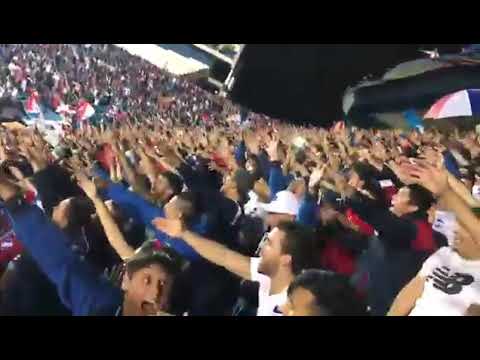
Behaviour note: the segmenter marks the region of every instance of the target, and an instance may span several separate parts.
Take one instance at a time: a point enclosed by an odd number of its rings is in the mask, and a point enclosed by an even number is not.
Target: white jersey
[[[471,305],[476,304],[480,304],[480,261],[471,261],[463,259],[459,254],[449,247],[443,247],[426,260],[420,272],[420,276],[426,278],[425,286],[422,296],[418,299],[414,308],[409,316],[463,316]]]
[[[258,272],[258,267],[260,263],[261,258],[250,258],[250,264],[251,280],[259,283],[258,299],[259,305],[257,311],[257,316],[283,316],[279,309],[287,300],[287,289],[277,294],[270,295],[271,285],[271,279],[267,276]]]

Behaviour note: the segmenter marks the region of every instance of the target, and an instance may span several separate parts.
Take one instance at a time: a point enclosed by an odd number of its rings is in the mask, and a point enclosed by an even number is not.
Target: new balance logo
[[[433,272],[433,274],[426,279],[433,281],[433,286],[437,289],[449,295],[457,295],[462,291],[465,286],[469,286],[475,281],[474,277],[468,274],[456,273],[450,274],[450,269],[444,266],[440,268],[436,268]]]

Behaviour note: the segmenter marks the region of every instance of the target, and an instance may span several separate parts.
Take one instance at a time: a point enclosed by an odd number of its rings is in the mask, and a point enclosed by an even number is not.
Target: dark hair
[[[246,255],[253,256],[265,232],[263,220],[261,218],[244,215],[240,219],[238,223],[238,237],[237,242],[241,249]]]
[[[95,209],[94,205],[90,199],[85,196],[78,196],[70,199],[68,214],[68,225],[67,229],[71,230],[75,230],[85,226],[90,223],[92,215],[95,213]]]
[[[245,203],[248,197],[248,193],[254,186],[254,179],[252,175],[247,171],[243,169],[239,169],[234,173],[233,178],[235,182],[240,199],[239,203]]]
[[[314,263],[314,259],[313,255],[314,251],[314,246],[315,234],[311,228],[295,222],[282,222],[276,227],[285,233],[282,249],[284,254],[289,254],[292,258],[292,263],[291,265],[292,271],[295,275],[299,274],[302,270],[310,268]]]
[[[197,195],[192,192],[187,191],[189,192],[182,192],[177,195],[177,199],[181,201],[181,211],[184,217],[184,221],[188,222],[189,221],[198,213],[198,206]]]
[[[366,163],[361,162],[357,162],[352,166],[352,170],[359,176],[360,180],[364,182],[363,188],[369,192],[376,200],[381,201],[385,201],[385,196],[381,188],[380,184],[376,178],[375,173],[377,172],[375,168],[371,165]]]
[[[298,150],[297,152],[296,150],[294,157],[295,155],[295,161],[300,164],[304,164],[306,162],[307,158],[306,154],[304,150]]]
[[[166,179],[174,195],[180,194],[183,188],[183,181],[179,176],[172,172],[167,171],[160,174],[162,176]]]
[[[256,181],[263,177],[264,176],[263,171],[260,160],[259,159],[257,155],[253,154],[248,154],[247,156],[247,160],[249,160],[253,163],[255,168],[253,173],[251,173],[252,176],[254,181]]]
[[[342,275],[329,271],[311,269],[303,272],[295,278],[288,288],[289,297],[298,288],[302,288],[307,290],[314,296],[315,300],[316,315],[337,316],[362,316],[366,315],[366,307],[356,293],[348,278]]]
[[[166,272],[172,276],[174,276],[185,269],[188,264],[176,251],[168,246],[159,246],[158,241],[146,241],[125,264],[125,269],[129,277],[131,277],[138,271],[153,264],[157,264],[164,268]]]
[[[435,201],[433,194],[428,190],[422,186],[417,184],[407,186],[410,191],[409,194],[411,204],[418,207],[418,212],[425,212],[432,206]]]

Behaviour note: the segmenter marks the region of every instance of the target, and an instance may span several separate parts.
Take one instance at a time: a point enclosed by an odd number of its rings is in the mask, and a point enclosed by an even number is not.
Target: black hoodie
[[[369,248],[364,256],[366,260],[366,268],[369,278],[369,303],[373,315],[385,315],[395,298],[404,286],[419,272],[424,261],[439,248],[447,245],[447,240],[443,235],[433,230],[428,221],[425,213],[418,212],[399,217],[392,213],[388,209],[352,199],[347,203],[363,220],[375,228],[379,236],[370,241]]]

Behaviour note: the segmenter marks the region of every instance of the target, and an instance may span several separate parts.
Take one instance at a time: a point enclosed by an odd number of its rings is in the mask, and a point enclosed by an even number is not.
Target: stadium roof
[[[197,48],[214,56],[226,62],[231,65],[233,65],[233,59],[225,55],[218,51],[203,44],[193,44],[193,46],[197,47]]]
[[[114,44],[130,53],[130,54],[138,56],[158,67],[164,69],[173,75],[180,76],[201,72],[199,71],[208,71],[208,65],[192,58],[183,56],[173,51],[166,49],[154,44]]]

